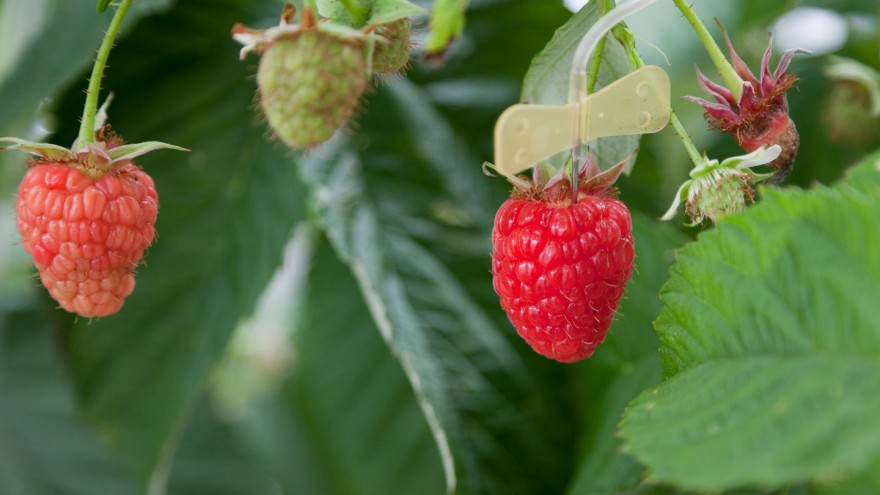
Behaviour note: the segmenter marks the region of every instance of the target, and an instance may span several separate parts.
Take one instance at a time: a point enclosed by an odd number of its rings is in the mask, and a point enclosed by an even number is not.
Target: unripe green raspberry
[[[348,120],[357,106],[359,98],[368,85],[368,79],[363,42],[343,39],[316,29],[304,29],[279,38],[271,42],[262,55],[257,75],[261,105],[272,129],[289,145],[296,148],[310,147],[327,140]]]
[[[709,218],[715,224],[721,216],[746,210],[747,202],[753,202],[752,177],[749,173],[731,169],[718,173],[712,174],[712,180],[705,181],[692,199],[686,203],[686,213],[696,224],[704,218]]]
[[[410,41],[412,30],[412,21],[408,18],[403,18],[392,22],[380,25],[375,32],[389,42],[385,43],[377,42],[373,57],[373,71],[377,73],[392,74],[405,70],[409,57],[411,45]]]

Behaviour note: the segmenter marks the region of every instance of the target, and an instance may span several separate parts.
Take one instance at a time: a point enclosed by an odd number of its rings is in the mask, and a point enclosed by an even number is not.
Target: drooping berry
[[[48,161],[36,161],[28,170],[20,185],[16,202],[17,225],[25,251],[31,255],[43,285],[63,309],[87,317],[101,317],[117,313],[135,286],[134,271],[154,237],[154,227],[158,211],[158,200],[153,181],[144,171],[130,163],[97,178],[91,177],[80,169],[67,164]]]
[[[753,74],[735,51],[726,30],[724,34],[734,69],[743,81],[742,88],[737,88],[740,97],[735,98],[731,89],[711,81],[697,69],[698,82],[701,88],[714,98],[715,104],[701,98],[688,96],[684,99],[700,104],[704,108],[711,127],[730,133],[745,151],[751,152],[761,147],[769,147],[777,143],[783,150],[778,158],[768,165],[775,170],[775,175],[767,180],[767,184],[781,183],[790,173],[800,144],[799,136],[795,124],[790,118],[786,93],[798,78],[787,72],[792,57],[798,53],[810,53],[802,49],[791,49],[784,52],[775,70],[771,72],[769,66],[771,56],[772,36],[761,62],[760,79]]]
[[[625,205],[616,199],[612,190],[591,187],[588,181],[581,181],[577,202],[573,204],[569,186],[514,190],[512,197],[503,204],[496,215],[493,232],[492,272],[495,291],[500,297],[502,307],[518,333],[538,353],[561,362],[574,362],[590,357],[606,335],[633,271],[634,251],[630,214]]]
[[[366,44],[358,31],[349,36],[338,30],[331,31],[316,23],[309,9],[304,9],[300,25],[291,24],[292,5],[283,14],[280,26],[258,32],[237,24],[233,31],[234,37],[245,45],[241,52],[242,58],[251,50],[261,54],[257,78],[260,104],[271,128],[285,143],[295,148],[311,147],[327,140],[347,122],[357,107],[359,99],[368,85],[369,77],[366,58]]]
[[[373,72],[387,74],[394,74],[405,70],[410,55],[411,45],[412,21],[408,18],[404,18],[380,25],[374,32],[383,38],[384,42],[376,42],[373,57]]]
[[[155,236],[154,227],[158,212],[157,192],[150,176],[132,162],[134,158],[158,149],[186,149],[159,142],[124,144],[116,136],[106,137],[105,128],[101,127],[94,142],[77,141],[71,149],[45,143],[35,143],[13,138],[0,138],[0,142],[13,143],[0,150],[16,149],[38,156],[28,161],[28,169],[19,187],[16,202],[16,222],[24,250],[31,255],[43,285],[63,309],[87,317],[101,317],[115,314],[135,287],[134,271]],[[104,125],[102,116],[98,126]]]

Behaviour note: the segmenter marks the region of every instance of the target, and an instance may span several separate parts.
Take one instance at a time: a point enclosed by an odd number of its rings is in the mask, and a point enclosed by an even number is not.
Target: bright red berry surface
[[[496,215],[493,233],[493,280],[503,308],[517,331],[537,353],[561,362],[574,362],[589,357],[604,339],[633,270],[634,248],[629,211],[622,202],[600,193],[596,195],[582,195],[574,206],[568,200],[555,205],[533,200],[511,198],[503,204]]]
[[[86,317],[100,317],[117,313],[135,285],[133,272],[154,237],[154,226],[158,211],[157,194],[152,179],[141,169],[131,164],[120,167],[98,178],[92,178],[77,168],[58,163],[39,163],[29,168],[19,188],[16,204],[17,224],[24,248],[32,257],[43,284],[62,308]]]

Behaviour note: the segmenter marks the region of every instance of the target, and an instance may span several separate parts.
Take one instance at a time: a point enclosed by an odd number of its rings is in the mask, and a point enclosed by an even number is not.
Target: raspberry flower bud
[[[711,128],[722,130],[732,135],[743,149],[750,152],[777,144],[781,147],[781,153],[769,166],[777,172],[766,183],[771,184],[780,183],[789,175],[799,147],[799,135],[795,125],[790,118],[786,93],[798,78],[786,71],[793,56],[799,53],[811,53],[803,49],[791,49],[784,52],[775,70],[771,72],[769,68],[773,35],[761,61],[760,79],[753,74],[736,52],[726,31],[724,35],[734,69],[744,82],[737,99],[733,90],[713,82],[697,69],[697,77],[700,87],[715,99],[714,103],[697,97],[687,96],[683,98],[703,106]]]
[[[671,206],[661,219],[670,220],[674,217],[681,202],[685,201],[685,211],[692,221],[692,226],[701,223],[707,218],[714,223],[722,216],[744,210],[754,197],[753,184],[771,176],[767,174],[759,174],[752,171],[752,167],[771,163],[778,158],[782,150],[778,144],[768,148],[762,147],[746,155],[728,158],[719,163],[716,159],[710,159],[704,156],[704,162],[691,170],[690,177],[679,189]]]

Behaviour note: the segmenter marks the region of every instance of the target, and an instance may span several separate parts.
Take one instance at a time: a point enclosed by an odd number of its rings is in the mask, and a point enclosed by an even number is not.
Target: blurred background
[[[640,274],[624,303],[620,344],[607,342],[590,362],[564,368],[525,351],[497,306],[489,272],[489,236],[494,212],[509,191],[503,180],[483,176],[479,165],[492,157],[492,127],[501,110],[517,101],[530,61],[585,1],[470,0],[464,34],[452,44],[441,65],[425,65],[416,53],[408,77],[375,84],[345,136],[345,149],[335,154],[294,154],[269,135],[254,103],[256,56],[241,62],[229,31],[235,21],[260,29],[277,23],[280,3],[267,0],[136,0],[110,60],[104,89],[115,93],[109,123],[128,141],[160,140],[193,149],[187,156],[161,151],[138,161],[156,180],[160,196],[159,238],[139,272],[137,289],[120,314],[96,321],[79,321],[54,308],[19,243],[15,227],[14,194],[25,169],[23,153],[0,153],[0,494],[96,493],[315,494],[444,493],[449,472],[457,473],[459,493],[601,493],[588,485],[591,454],[612,451],[615,417],[596,412],[597,403],[624,403],[660,377],[657,359],[639,360],[658,348],[649,324],[660,309],[656,296],[674,249],[697,231],[657,223],[691,166],[671,129],[643,138],[635,170],[617,184],[637,223]],[[789,69],[800,77],[788,98],[802,145],[789,184],[832,183],[851,164],[880,146],[880,6],[875,0],[695,0],[694,7],[721,43],[715,17],[728,29],[741,57],[756,71],[772,30],[775,62],[784,49],[803,46],[814,53],[796,58]],[[96,15],[93,0],[0,0],[0,135],[70,146],[76,134],[91,61],[111,14]],[[670,1],[663,1],[628,21],[645,61],[665,68],[673,80],[673,106],[700,149],[717,159],[742,154],[731,137],[707,129],[700,108],[677,97],[700,94],[693,66],[718,79],[700,43]],[[618,375],[628,380],[617,398],[612,386]],[[640,476],[632,460],[616,465]]]

